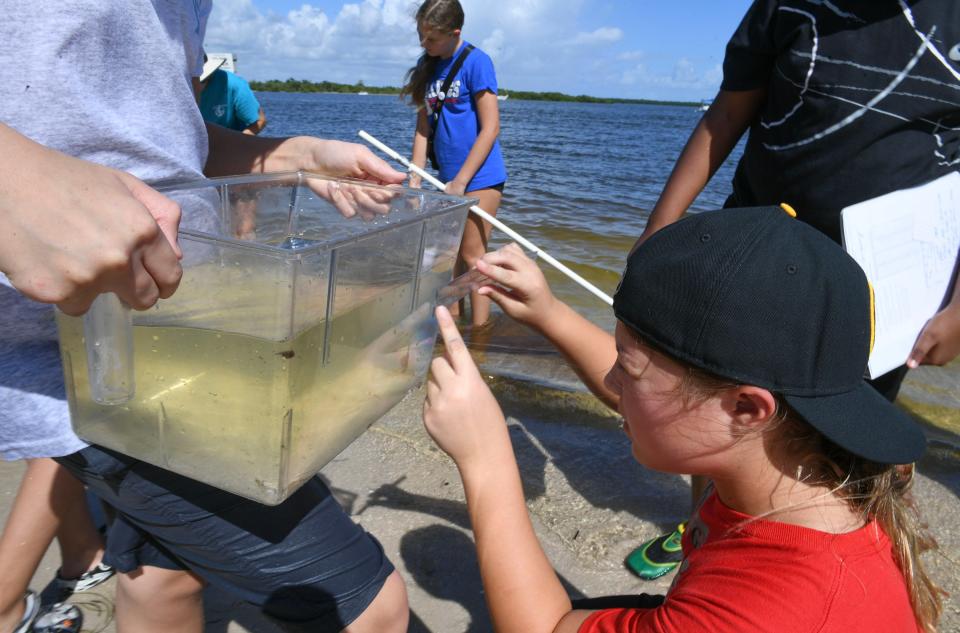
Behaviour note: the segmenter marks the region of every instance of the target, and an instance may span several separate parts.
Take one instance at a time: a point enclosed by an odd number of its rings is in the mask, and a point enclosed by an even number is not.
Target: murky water
[[[428,302],[411,312],[412,283],[401,287],[338,286],[334,318],[328,322],[319,319],[301,331],[278,337],[237,332],[237,328],[256,326],[272,306],[240,310],[227,299],[222,313],[207,314],[202,321],[214,327],[177,327],[161,325],[137,325],[133,328],[135,395],[129,403],[112,406],[99,405],[90,398],[81,319],[58,314],[63,358],[67,373],[74,428],[84,439],[263,503],[276,504],[317,471],[402,398],[424,372],[432,356],[436,331]],[[180,299],[188,303],[201,286],[186,284]],[[421,281],[434,293],[445,281],[430,277]],[[260,283],[267,289],[273,281],[247,276],[247,285]],[[242,287],[235,280],[221,285],[228,290]]]

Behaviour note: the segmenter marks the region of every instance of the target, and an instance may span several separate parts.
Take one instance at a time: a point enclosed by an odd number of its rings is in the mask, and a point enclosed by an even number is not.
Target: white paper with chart
[[[845,208],[841,214],[844,248],[861,265],[875,291],[876,339],[868,367],[870,376],[876,377],[904,364],[923,326],[940,308],[949,292],[960,245],[960,173],[951,173],[923,186],[895,192]]]

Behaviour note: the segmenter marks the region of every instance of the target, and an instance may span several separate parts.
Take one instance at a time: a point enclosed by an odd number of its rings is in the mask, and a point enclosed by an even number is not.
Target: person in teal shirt
[[[212,72],[208,70],[211,62],[207,61],[204,68],[204,75],[200,79],[200,87],[199,106],[204,120],[221,126],[248,134],[257,135],[267,124],[264,112],[246,80],[231,72],[219,68],[219,64],[214,62]],[[221,65],[223,60],[218,60]]]

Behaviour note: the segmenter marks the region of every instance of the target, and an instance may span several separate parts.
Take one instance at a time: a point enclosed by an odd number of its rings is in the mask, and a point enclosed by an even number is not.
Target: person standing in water
[[[419,110],[413,145],[413,163],[423,168],[429,155],[449,194],[477,197],[481,209],[496,216],[507,176],[498,138],[500,126],[497,93],[497,81],[492,61],[487,54],[466,42],[461,35],[465,15],[458,0],[425,0],[415,15],[420,43],[424,50],[416,65],[408,71],[400,98],[408,96]],[[491,226],[472,214],[468,219],[460,248],[456,273],[460,274],[470,269],[485,254]],[[489,321],[490,302],[488,298],[471,293],[471,324],[480,327]],[[411,173],[410,186],[419,187],[420,177]]]

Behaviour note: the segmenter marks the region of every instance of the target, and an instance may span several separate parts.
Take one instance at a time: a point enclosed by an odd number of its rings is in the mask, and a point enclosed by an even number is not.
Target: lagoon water
[[[501,142],[509,176],[498,218],[611,295],[614,291],[628,251],[643,229],[649,213],[689,134],[702,114],[694,107],[516,101],[501,101]],[[360,142],[357,133],[362,128],[402,154],[410,156],[416,113],[394,96],[332,94],[257,93],[269,122],[264,134],[272,136],[303,134]],[[549,267],[543,267],[555,292],[587,317],[611,330],[614,322],[610,308]],[[728,194],[733,171],[743,146],[734,151],[692,208],[698,211],[720,208]],[[492,248],[506,243],[505,237],[493,231]]]
[[[509,176],[499,218],[609,294],[613,294],[630,248],[645,226],[646,220],[689,135],[702,115],[696,107],[513,101],[500,102],[502,146]],[[410,154],[415,116],[413,110],[394,96],[319,94],[258,93],[269,120],[267,135],[307,134],[358,142],[357,131],[363,128],[404,155]],[[492,374],[530,379],[550,384],[565,383],[564,373],[549,344],[504,318],[500,318],[491,330],[469,338],[482,368]],[[960,384],[960,360],[943,369],[929,367],[910,372],[898,400],[906,409],[946,431],[945,440],[955,451],[960,447],[960,398],[954,385]],[[613,331],[612,309],[548,266],[541,265],[556,294],[601,327]],[[695,212],[720,208],[730,191],[732,175],[744,147],[741,141],[691,208]],[[491,247],[506,244],[506,237],[494,230]]]

